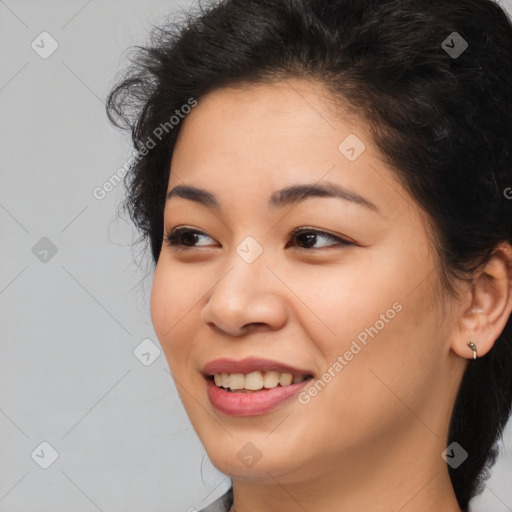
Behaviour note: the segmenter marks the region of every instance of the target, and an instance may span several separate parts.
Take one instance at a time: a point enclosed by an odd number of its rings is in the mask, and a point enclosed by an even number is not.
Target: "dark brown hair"
[[[154,263],[158,260],[163,238],[163,214],[171,157],[181,121],[175,124],[169,120],[187,105],[213,90],[233,84],[263,83],[292,75],[321,81],[334,95],[347,101],[372,128],[374,142],[395,170],[405,188],[428,215],[435,229],[441,276],[448,291],[454,279],[470,279],[476,267],[487,260],[500,242],[512,242],[512,200],[505,197],[512,183],[512,26],[505,12],[491,0],[228,0],[200,6],[178,21],[155,29],[148,47],[139,47],[126,74],[110,93],[107,106],[109,118],[119,127],[130,129],[135,149],[140,152],[125,180],[128,191],[125,206],[142,234],[141,241],[150,241]],[[511,319],[488,354],[470,363],[464,375],[453,410],[447,445],[456,440],[470,455],[458,469],[449,468],[450,476],[461,510],[467,510],[469,500],[480,492],[497,455],[497,442],[510,415],[512,400],[512,323]],[[156,144],[148,150],[148,140]]]

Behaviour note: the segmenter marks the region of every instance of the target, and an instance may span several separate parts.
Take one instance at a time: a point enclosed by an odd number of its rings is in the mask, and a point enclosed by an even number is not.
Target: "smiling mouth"
[[[310,375],[294,375],[290,373],[283,373],[275,371],[256,371],[245,374],[239,373],[230,374],[225,373],[208,376],[208,379],[214,383],[219,388],[231,393],[249,393],[264,392],[277,387],[287,387],[314,378]]]

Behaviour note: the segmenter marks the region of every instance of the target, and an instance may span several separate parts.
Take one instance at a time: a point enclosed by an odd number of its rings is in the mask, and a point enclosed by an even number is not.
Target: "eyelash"
[[[205,235],[210,238],[206,233],[196,229],[185,227],[179,227],[174,229],[169,233],[164,233],[164,242],[178,252],[200,248],[197,246],[187,246],[178,241],[183,234]],[[322,237],[331,239],[337,241],[337,246],[348,246],[355,245],[354,243],[347,240],[323,231],[312,228],[303,227],[295,230],[290,234],[290,239],[305,233],[313,233]],[[299,247],[298,250],[308,251],[308,252],[331,248],[331,246],[316,248],[309,248]]]

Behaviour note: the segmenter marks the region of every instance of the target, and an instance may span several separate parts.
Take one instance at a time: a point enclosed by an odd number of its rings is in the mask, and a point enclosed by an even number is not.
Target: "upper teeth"
[[[214,375],[214,381],[217,386],[231,389],[232,390],[239,389],[258,390],[263,388],[273,388],[279,385],[285,386],[303,381],[305,377],[301,375],[294,376],[289,373],[280,373],[276,371],[268,371],[264,372],[256,371],[245,375],[240,373],[234,374],[223,373]]]

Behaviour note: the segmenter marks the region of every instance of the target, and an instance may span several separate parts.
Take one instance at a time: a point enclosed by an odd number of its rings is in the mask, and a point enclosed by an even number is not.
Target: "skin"
[[[180,252],[164,242],[154,277],[151,301],[152,320],[188,416],[215,467],[233,479],[236,512],[361,511],[411,512],[460,511],[441,452],[446,448],[450,414],[461,379],[473,354],[466,341],[475,340],[480,358],[488,352],[505,325],[511,310],[511,247],[504,244],[470,286],[459,283],[460,300],[452,299],[442,288],[425,214],[411,199],[371,141],[367,124],[333,99],[320,83],[301,79],[290,79],[268,84],[223,88],[204,96],[183,123],[172,159],[168,191],[181,183],[203,188],[218,196],[222,211],[177,196],[167,201],[164,214],[165,233],[178,226],[188,226],[205,233]],[[262,416],[230,417],[217,411],[208,400],[202,369],[207,362],[223,356],[238,360],[249,356],[266,357],[308,370],[318,379],[349,348],[360,332],[376,323],[397,302],[402,307],[329,383],[304,406],[294,398]],[[348,188],[375,204],[380,213],[345,199],[318,197],[274,209],[266,207],[268,199],[274,191],[293,184],[328,181]],[[246,263],[235,250],[247,236],[254,236],[264,251],[253,263]],[[355,134],[367,148],[351,162],[337,148],[348,134]],[[305,226],[353,241],[353,245],[340,245],[337,240],[317,235],[308,247],[305,236],[289,236],[294,229]],[[249,468],[236,455],[249,441],[257,447],[262,457]]]

